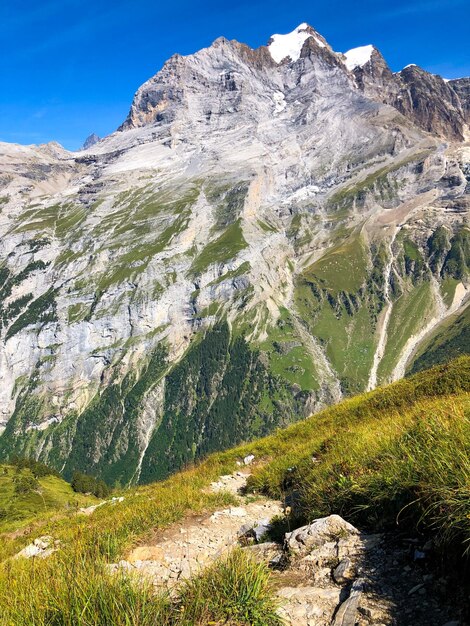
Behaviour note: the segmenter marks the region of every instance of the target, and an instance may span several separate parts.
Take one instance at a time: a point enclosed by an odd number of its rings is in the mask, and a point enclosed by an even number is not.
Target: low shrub
[[[71,485],[74,491],[80,493],[88,493],[100,498],[106,498],[111,492],[111,490],[104,481],[77,471],[73,473]]]

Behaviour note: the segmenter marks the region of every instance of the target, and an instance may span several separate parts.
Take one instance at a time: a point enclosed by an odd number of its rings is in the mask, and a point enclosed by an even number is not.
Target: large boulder
[[[336,546],[340,540],[358,536],[360,534],[357,529],[338,515],[330,515],[330,516],[314,520],[312,523],[297,529],[285,535],[285,546],[290,553],[299,556],[304,556],[316,549],[324,547],[327,544],[332,544],[332,548]]]
[[[35,557],[42,558],[46,558],[59,549],[60,542],[59,540],[55,540],[50,536],[43,536],[35,539],[32,543],[28,545],[16,554],[15,558],[31,558]]]

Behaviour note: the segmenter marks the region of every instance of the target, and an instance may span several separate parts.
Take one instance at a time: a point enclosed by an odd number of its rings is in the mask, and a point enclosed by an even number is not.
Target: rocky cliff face
[[[0,420],[5,430],[0,439],[0,454],[35,453],[69,474],[76,468],[102,475],[109,481],[134,482],[161,477],[206,452],[229,445],[305,415],[347,394],[402,376],[422,340],[466,305],[469,263],[468,192],[470,149],[465,139],[468,104],[466,80],[446,82],[414,67],[393,75],[375,48],[336,54],[319,33],[304,24],[288,36],[274,35],[268,46],[253,50],[241,43],[218,38],[213,45],[188,57],[174,56],[136,93],[129,115],[119,130],[82,152],[70,154],[56,145],[29,147],[0,144]]]
[[[462,78],[449,81],[449,83],[453,90],[458,95],[465,118],[467,124],[470,124],[470,78]]]
[[[431,74],[416,65],[409,65],[396,74],[392,73],[379,51],[374,48],[368,60],[362,65],[356,66],[353,70],[359,88],[369,97],[376,101],[391,105],[420,128],[433,135],[455,141],[463,141],[468,121],[467,101],[468,97],[463,86],[455,85],[458,81],[446,81],[440,76]]]

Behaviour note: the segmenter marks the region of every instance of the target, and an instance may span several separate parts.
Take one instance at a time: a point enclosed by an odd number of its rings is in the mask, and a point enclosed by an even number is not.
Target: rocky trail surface
[[[150,579],[156,586],[175,590],[180,582],[192,576],[238,545],[269,565],[280,606],[279,613],[289,626],[459,626],[465,626],[463,622],[456,621],[456,610],[451,605],[446,593],[449,581],[436,575],[432,567],[432,543],[423,544],[416,538],[401,538],[387,534],[364,534],[336,514],[321,518],[285,534],[283,544],[270,541],[271,519],[284,513],[281,502],[259,496],[246,495],[244,491],[249,474],[243,470],[231,475],[222,476],[209,487],[213,491],[227,490],[238,499],[237,505],[205,515],[193,516],[161,532],[133,549],[124,560],[110,566],[112,570],[124,569]]]
[[[171,527],[158,534],[148,542],[133,549],[125,561],[121,561],[118,566],[131,570],[135,569],[151,578],[157,586],[165,584],[172,588],[180,581],[196,574],[203,567],[209,564],[237,545],[240,529],[244,524],[264,521],[267,525],[274,516],[282,513],[281,503],[261,498],[251,503],[249,498],[240,497],[239,506],[234,506],[206,515],[191,516],[182,523]],[[235,494],[245,485],[247,475],[239,471],[236,475],[222,476],[218,482],[212,484],[211,489],[215,491],[225,490]]]

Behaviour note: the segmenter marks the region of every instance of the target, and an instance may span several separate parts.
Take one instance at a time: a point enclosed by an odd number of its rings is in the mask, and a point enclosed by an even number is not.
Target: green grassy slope
[[[180,612],[176,615],[147,589],[128,580],[109,577],[105,563],[117,560],[144,535],[155,529],[167,526],[190,511],[213,510],[230,502],[230,495],[209,493],[205,488],[215,477],[235,470],[237,460],[251,452],[256,458],[249,487],[290,501],[294,506],[290,524],[298,525],[319,516],[335,512],[360,526],[377,530],[398,524],[406,532],[429,531],[446,550],[460,560],[470,537],[470,395],[470,357],[464,357],[389,386],[348,400],[262,439],[209,457],[198,465],[158,483],[126,491],[124,501],[118,506],[102,506],[90,517],[73,515],[70,511],[52,520],[40,514],[37,519],[36,535],[49,534],[61,540],[61,552],[42,563],[12,561],[7,559],[32,538],[0,536],[0,606],[9,607],[2,625],[91,624],[187,624]],[[213,615],[223,615],[233,598],[222,595]],[[250,570],[247,563],[235,567]],[[225,564],[225,573],[234,572]]]
[[[446,320],[441,324],[423,344],[408,367],[408,374],[413,374],[433,366],[440,363],[446,362],[461,355],[470,354],[470,306],[467,306],[461,314],[456,314]]]
[[[366,387],[374,353],[374,336],[376,320],[377,299],[372,290],[370,271],[371,260],[365,243],[361,235],[356,233],[350,236],[346,241],[332,249],[305,270],[297,282],[295,293],[295,303],[300,316],[305,322],[311,334],[317,338],[324,347],[328,358],[340,378],[343,390],[347,394],[357,393]]]
[[[417,285],[408,285],[408,290],[397,299],[393,306],[387,331],[387,348],[378,368],[378,377],[380,381],[385,381],[391,375],[408,340],[412,335],[418,333],[423,325],[425,320],[432,316],[434,308],[434,300],[429,282],[424,282]]]
[[[70,484],[58,476],[50,475],[40,477],[36,479],[28,468],[18,469],[12,465],[2,464],[0,468],[0,532],[26,525],[37,517],[54,512],[75,511],[81,507],[99,502],[92,496],[87,496],[74,492]]]
[[[248,246],[243,236],[240,221],[236,221],[228,227],[219,237],[207,244],[194,261],[191,270],[192,274],[198,274],[204,272],[212,263],[225,263],[235,257],[239,252]]]

